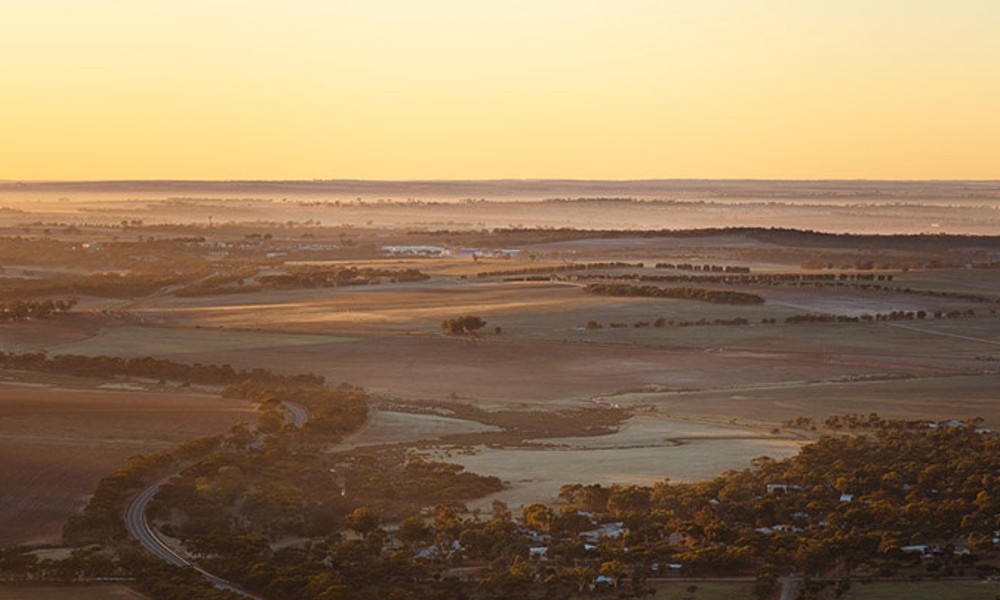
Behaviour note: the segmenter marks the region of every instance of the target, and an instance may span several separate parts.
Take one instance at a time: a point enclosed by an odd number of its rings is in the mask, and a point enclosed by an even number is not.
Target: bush
[[[450,335],[474,335],[486,325],[486,321],[477,316],[470,315],[466,315],[457,318],[444,320],[441,324],[441,330]]]

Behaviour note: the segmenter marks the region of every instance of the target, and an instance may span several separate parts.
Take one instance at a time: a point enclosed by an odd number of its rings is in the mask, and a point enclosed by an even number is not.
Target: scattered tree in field
[[[486,321],[478,316],[469,315],[459,317],[442,321],[441,326],[442,331],[450,335],[474,335],[486,325]]]

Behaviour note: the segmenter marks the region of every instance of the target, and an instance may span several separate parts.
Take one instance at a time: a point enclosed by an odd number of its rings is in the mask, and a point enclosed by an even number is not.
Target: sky
[[[468,179],[517,178],[1000,179],[1000,5],[994,0],[467,0],[0,0],[0,179]]]

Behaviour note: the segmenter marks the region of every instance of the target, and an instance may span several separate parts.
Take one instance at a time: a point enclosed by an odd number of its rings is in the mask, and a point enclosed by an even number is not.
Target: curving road
[[[151,526],[146,516],[148,505],[165,483],[180,473],[175,472],[152,484],[140,492],[128,507],[125,518],[125,524],[129,534],[153,555],[170,564],[180,567],[192,567],[217,588],[229,591],[253,600],[265,600],[260,597],[241,589],[228,581],[210,573],[199,567],[170,547]],[[282,404],[290,414],[294,427],[301,427],[309,420],[309,412],[305,407],[296,403],[286,401]]]
[[[797,596],[798,587],[802,580],[801,578],[793,577],[787,577],[780,580],[782,585],[780,595],[780,600],[794,600]]]
[[[176,473],[168,476],[144,489],[133,501],[128,508],[125,521],[127,529],[132,536],[139,541],[142,546],[159,558],[173,565],[180,567],[192,566],[190,562],[176,552],[162,541],[150,525],[145,515],[149,503],[158,492],[163,484],[176,475]]]
[[[289,401],[284,401],[283,405],[290,415],[292,420],[292,424],[296,427],[301,427],[308,421],[310,416],[307,408],[297,403]]]
[[[241,589],[229,582],[202,569],[178,553],[161,539],[158,534],[151,526],[146,517],[146,513],[149,503],[158,492],[162,485],[180,473],[173,473],[144,489],[133,501],[127,510],[125,522],[127,530],[144,548],[159,558],[175,566],[182,567],[191,567],[197,571],[217,588],[230,591],[253,600],[263,600],[262,598]]]

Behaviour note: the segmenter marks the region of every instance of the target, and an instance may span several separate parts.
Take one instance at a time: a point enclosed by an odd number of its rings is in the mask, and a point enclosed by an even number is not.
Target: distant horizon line
[[[90,183],[284,183],[348,183],[355,182],[378,183],[423,183],[428,182],[443,183],[504,182],[566,182],[589,183],[638,183],[661,182],[771,182],[816,183],[828,182],[843,183],[1000,183],[1000,177],[993,179],[943,179],[937,178],[917,179],[865,178],[765,178],[743,177],[722,178],[688,177],[605,179],[594,179],[559,177],[513,177],[457,179],[439,178],[370,179],[360,178],[263,179],[236,179],[150,178],[130,179],[126,178],[84,179],[0,179],[0,184]]]

